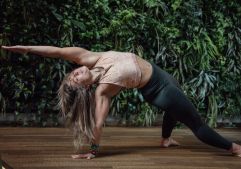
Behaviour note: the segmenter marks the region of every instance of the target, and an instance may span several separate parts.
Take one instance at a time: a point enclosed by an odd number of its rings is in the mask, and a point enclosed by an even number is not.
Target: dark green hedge
[[[173,74],[180,82],[188,96],[198,108],[201,114],[211,126],[215,126],[217,117],[231,117],[240,116],[241,102],[240,86],[241,82],[240,70],[241,54],[240,55],[241,35],[240,21],[241,15],[241,3],[237,0],[184,0],[78,0],[44,0],[40,1],[18,0],[1,0],[0,5],[0,44],[7,45],[48,45],[64,47],[69,46],[80,46],[95,51],[114,50],[135,52],[146,59],[155,62],[162,68]],[[37,117],[34,122],[40,125],[44,125],[48,119],[52,119],[58,126],[57,117],[58,112],[54,107],[56,103],[56,92],[64,74],[77,66],[62,60],[41,58],[34,55],[23,56],[16,54],[1,51],[0,62],[0,112],[15,113],[16,117],[24,113],[36,113]],[[136,90],[134,91],[124,91],[113,100],[112,113],[122,117],[123,124],[127,119],[137,125],[150,125],[157,111],[145,103],[137,104],[144,101]]]

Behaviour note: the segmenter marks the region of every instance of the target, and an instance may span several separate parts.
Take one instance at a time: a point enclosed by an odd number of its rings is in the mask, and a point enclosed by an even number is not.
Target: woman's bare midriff
[[[138,56],[136,56],[137,58],[137,62],[139,65],[141,72],[142,76],[141,77],[141,81],[139,86],[137,87],[139,88],[144,87],[150,79],[152,74],[152,65],[150,63],[143,59]]]

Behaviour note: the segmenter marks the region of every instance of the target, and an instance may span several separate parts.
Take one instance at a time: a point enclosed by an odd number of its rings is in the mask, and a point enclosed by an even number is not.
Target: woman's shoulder
[[[123,56],[136,55],[134,53],[130,52],[126,52],[111,50],[105,52],[101,52],[103,56]]]

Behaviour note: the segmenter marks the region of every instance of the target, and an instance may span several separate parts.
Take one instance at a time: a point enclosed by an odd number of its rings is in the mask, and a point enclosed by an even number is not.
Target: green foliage
[[[93,1],[87,0],[80,1],[76,0],[63,0],[57,1],[49,0],[37,1],[15,0],[1,0],[0,5],[1,9],[0,16],[0,45],[13,45],[17,44],[28,45],[79,46],[95,51],[115,50],[135,52],[142,57],[157,64],[177,78],[183,87],[184,91],[197,107],[210,126],[215,126],[217,116],[222,115],[226,117],[240,116],[241,99],[240,86],[241,55],[240,51],[241,43],[241,30],[240,26],[241,10],[240,2],[236,0],[229,1],[221,0],[208,1],[194,0],[117,0],[97,0]],[[58,59],[48,59],[30,55],[22,56],[0,50],[0,112],[15,113],[17,117],[23,113],[35,112],[37,116],[37,123],[44,126],[49,118],[56,122],[58,112],[53,108],[56,104],[56,92],[64,75],[77,66]],[[132,119],[135,125],[151,125],[158,111],[145,103],[138,92],[138,90],[121,92],[113,101],[112,108],[112,113],[120,114],[124,120]]]

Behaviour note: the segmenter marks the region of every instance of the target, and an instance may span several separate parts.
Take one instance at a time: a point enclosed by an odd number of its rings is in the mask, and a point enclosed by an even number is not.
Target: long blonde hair
[[[58,107],[60,108],[62,116],[65,121],[66,126],[70,127],[72,130],[73,128],[74,146],[78,152],[79,150],[83,144],[87,142],[91,142],[94,138],[95,118],[95,99],[93,90],[90,86],[88,89],[82,86],[74,87],[70,85],[69,80],[69,74],[67,74],[63,80],[58,91],[58,95],[59,99]]]

